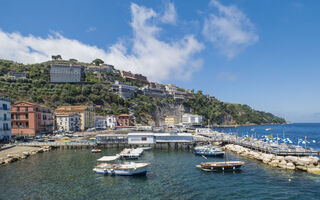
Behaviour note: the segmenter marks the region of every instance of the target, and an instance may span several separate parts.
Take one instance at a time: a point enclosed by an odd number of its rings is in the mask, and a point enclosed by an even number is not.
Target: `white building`
[[[182,120],[182,124],[187,125],[200,125],[202,123],[203,119],[203,117],[199,115],[187,113],[185,113],[184,115],[183,113]]]
[[[106,129],[107,127],[107,118],[104,116],[95,116],[95,128],[98,129]]]
[[[60,113],[56,115],[56,126],[58,130],[67,132],[74,131],[79,131],[81,127],[81,123],[80,116],[79,114],[71,114],[65,113],[67,114]]]
[[[181,142],[185,143],[194,142],[193,137],[191,133],[153,133],[141,132],[138,132],[134,133],[129,133],[128,136],[128,144],[150,144],[161,143],[165,143],[176,142],[174,143]]]
[[[117,124],[117,121],[115,116],[113,115],[109,115],[107,116],[106,117],[106,126],[112,129],[114,129]]]
[[[141,132],[139,133],[129,133],[128,136],[128,144],[155,144],[156,142],[154,133]]]
[[[1,96],[0,97],[0,142],[6,142],[10,140],[11,138],[11,103],[9,99],[5,97]]]

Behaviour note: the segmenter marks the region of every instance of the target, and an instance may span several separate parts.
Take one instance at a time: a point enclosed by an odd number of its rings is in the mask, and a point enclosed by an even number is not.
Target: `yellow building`
[[[95,126],[95,118],[94,107],[92,106],[64,106],[57,108],[55,111],[56,114],[63,113],[74,114],[78,114],[80,115],[81,127],[80,129],[83,131],[89,128],[91,128]]]
[[[178,116],[174,115],[168,115],[170,116],[166,116],[165,119],[165,124],[168,125],[175,125],[179,123],[179,119]]]

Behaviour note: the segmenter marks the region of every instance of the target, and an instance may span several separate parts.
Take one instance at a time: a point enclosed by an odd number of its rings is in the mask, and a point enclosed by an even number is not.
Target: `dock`
[[[279,156],[320,156],[320,152],[309,148],[305,148],[301,146],[283,144],[279,144],[276,146],[272,146],[272,144],[265,142],[261,140],[248,139],[243,137],[240,137],[233,135],[222,133],[224,134],[204,133],[200,133],[196,138],[197,143],[206,141],[209,142],[219,142],[223,144],[232,144],[237,145],[248,148],[254,150],[262,152]]]

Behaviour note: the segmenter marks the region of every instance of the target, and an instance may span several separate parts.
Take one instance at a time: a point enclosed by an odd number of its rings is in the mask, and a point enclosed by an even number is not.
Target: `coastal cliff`
[[[163,124],[165,115],[180,115],[186,112],[197,114],[204,116],[203,125],[241,125],[254,125],[287,123],[284,119],[276,116],[270,113],[255,110],[246,105],[228,103],[222,102],[212,96],[205,95],[200,91],[186,90],[182,88],[177,88],[181,91],[188,91],[188,98],[179,101],[171,96],[160,98],[152,95],[147,96],[138,92],[131,98],[125,99],[121,98],[117,93],[112,90],[112,85],[116,81],[129,85],[140,87],[147,86],[144,84],[135,80],[125,79],[117,73],[85,73],[84,81],[79,83],[50,83],[50,76],[49,74],[51,61],[43,63],[27,65],[6,60],[0,60],[0,92],[8,95],[14,102],[19,101],[26,101],[45,105],[53,109],[63,105],[97,105],[100,107],[96,110],[98,115],[129,113],[133,116],[133,124],[154,125],[159,125]],[[7,76],[10,71],[23,72],[29,76],[23,79],[14,79]],[[85,63],[77,63],[79,64],[86,65]]]

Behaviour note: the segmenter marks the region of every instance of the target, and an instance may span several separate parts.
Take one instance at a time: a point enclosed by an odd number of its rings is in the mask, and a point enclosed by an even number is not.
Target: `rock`
[[[285,156],[284,159],[288,162],[297,163],[298,159],[298,157],[292,156]]]
[[[281,168],[287,168],[287,164],[285,160],[282,160],[279,164],[278,166]]]
[[[32,155],[34,155],[38,153],[36,151],[32,151],[31,154]]]
[[[28,152],[24,152],[22,153],[26,156],[30,156],[30,153]]]
[[[307,172],[315,174],[320,175],[320,168],[309,168],[308,167]]]
[[[307,171],[307,167],[305,166],[297,165],[296,168],[297,169],[305,171]]]
[[[294,164],[292,162],[288,162],[290,163],[287,163],[286,168],[292,170],[294,170],[296,168]]]
[[[43,153],[44,152],[42,148],[38,150],[38,153]]]
[[[7,158],[12,158],[13,156],[11,154],[7,154]]]
[[[314,164],[310,164],[305,167],[310,168],[315,168],[317,166],[312,165]]]
[[[279,160],[275,160],[277,159],[273,160],[269,163],[268,164],[273,167],[278,167],[279,163]]]
[[[319,158],[317,157],[309,157],[309,159],[310,159],[312,164],[317,165],[319,162]]]

